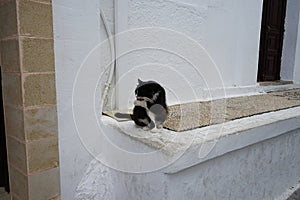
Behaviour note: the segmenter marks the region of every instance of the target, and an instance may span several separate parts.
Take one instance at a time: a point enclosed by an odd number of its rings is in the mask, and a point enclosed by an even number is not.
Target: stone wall
[[[36,200],[57,198],[60,193],[58,140],[56,98],[53,40],[52,5],[51,0],[25,1],[12,1],[0,0],[0,35],[2,76],[6,134],[8,153],[10,186],[12,199]]]

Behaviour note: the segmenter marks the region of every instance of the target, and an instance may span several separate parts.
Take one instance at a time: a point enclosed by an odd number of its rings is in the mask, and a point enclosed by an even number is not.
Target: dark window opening
[[[5,130],[4,113],[3,104],[2,85],[2,74],[0,73],[0,116],[0,187],[4,187],[7,192],[10,192],[9,183],[8,165],[7,158],[7,154],[6,141]]]

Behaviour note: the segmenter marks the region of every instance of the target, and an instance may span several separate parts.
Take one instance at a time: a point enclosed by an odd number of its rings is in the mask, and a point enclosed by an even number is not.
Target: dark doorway
[[[4,187],[7,192],[9,192],[9,181],[8,168],[7,155],[6,142],[4,120],[4,115],[2,89],[2,78],[1,69],[0,71],[0,187]]]
[[[286,11],[286,6],[287,0],[263,0],[263,9],[261,30],[260,43],[259,61],[258,74],[258,81],[273,81],[280,80],[280,74],[282,51],[283,41],[284,27]]]

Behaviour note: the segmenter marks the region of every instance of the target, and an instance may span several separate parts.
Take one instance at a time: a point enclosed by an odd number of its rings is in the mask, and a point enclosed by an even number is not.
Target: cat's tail
[[[133,120],[133,115],[132,114],[124,113],[115,113],[114,116],[118,118],[128,119]]]

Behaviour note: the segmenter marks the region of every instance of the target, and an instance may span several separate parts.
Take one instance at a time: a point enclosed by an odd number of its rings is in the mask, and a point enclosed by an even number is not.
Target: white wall
[[[83,1],[79,0],[53,0],[54,45],[55,47],[56,86],[57,92],[58,116],[59,140],[60,171],[61,181],[61,195],[62,199],[68,200],[72,199],[83,172],[92,158],[82,143],[78,135],[73,117],[72,109],[72,98],[73,86],[76,80],[76,75],[81,64],[92,48],[100,42],[100,25],[99,10],[100,6],[98,0]]]
[[[117,86],[120,101],[117,103],[119,107],[124,108],[131,104],[132,96],[132,92],[136,84],[136,79],[139,78],[157,80],[167,88],[168,100],[171,104],[179,101],[193,101],[195,98],[202,99],[208,96],[203,92],[205,90],[213,90],[218,87],[223,87],[227,88],[252,86],[256,85],[259,45],[261,15],[262,9],[262,0],[247,0],[245,1],[233,0],[224,1],[220,0],[211,1],[205,0],[198,1],[186,0],[128,0],[128,8],[123,9],[129,13],[124,13],[124,17],[128,16],[128,30],[146,27],[160,27],[179,32],[178,36],[176,33],[168,35],[163,33],[153,34],[151,36],[135,34],[131,44],[128,38],[127,47],[130,51],[135,48],[139,37],[144,40],[152,41],[152,43],[144,43],[145,47],[152,46],[155,42],[159,43],[155,48],[165,48],[170,51],[173,50],[177,55],[164,51],[144,49],[133,52],[126,56],[126,63],[117,67],[117,74],[119,83]],[[184,59],[194,60],[188,56],[201,57],[207,57],[211,56],[208,62],[203,59],[193,63],[194,67]],[[160,71],[152,69],[151,65],[160,64],[165,66],[164,68],[160,67]],[[174,82],[171,76],[175,76],[174,70],[178,70],[179,78]],[[188,44],[187,38],[193,39],[193,44]],[[189,45],[191,48],[184,49],[185,45]],[[198,47],[192,48],[198,44],[204,48]],[[141,65],[148,65],[148,67],[141,67]],[[183,51],[187,54],[180,55]],[[191,93],[192,89],[196,94]],[[169,74],[168,78],[166,78],[166,74]]]
[[[88,99],[84,92],[79,93],[79,100],[83,102],[79,108],[84,111],[89,109],[93,111],[91,115],[100,115],[101,111],[99,104],[102,89],[107,76],[104,67],[109,59],[109,49],[106,43],[100,51],[90,51],[106,38],[100,18],[100,6],[102,7],[108,20],[112,32],[114,32],[114,25],[113,2],[108,0],[99,1],[95,0],[86,1],[76,0],[53,0],[53,10],[56,80],[58,112],[61,189],[61,197],[65,200],[73,200],[75,194],[78,199],[131,199],[137,195],[142,199],[153,199],[152,194],[159,199],[174,199],[179,198],[183,195],[196,199],[208,197],[212,195],[238,198],[241,191],[254,197],[272,197],[281,193],[285,188],[274,183],[284,180],[286,184],[291,184],[296,173],[294,166],[299,166],[299,160],[296,154],[299,150],[299,132],[287,134],[207,162],[172,176],[168,176],[158,172],[137,175],[119,172],[103,166],[94,161],[94,156],[89,153],[89,146],[84,143],[82,136],[86,136],[93,144],[104,151],[111,151],[102,145],[102,138],[98,139],[98,132],[94,130],[92,126],[85,127],[84,131],[79,132],[80,126],[74,122],[74,86],[78,81],[78,72],[87,57],[92,57],[87,63],[91,70],[81,86],[87,91],[93,91],[96,86],[89,87],[91,81],[95,80],[94,74],[105,72],[98,84],[100,85],[93,99]],[[153,79],[161,81],[167,86],[169,96],[176,100],[176,94],[180,96],[180,100],[187,101],[192,97],[204,98],[207,94],[202,91],[205,84],[216,87],[224,83],[225,87],[242,86],[252,86],[256,84],[256,78],[261,10],[261,0],[249,0],[245,1],[231,0],[227,1],[219,0],[185,0],[184,3],[177,1],[139,1],[129,0],[129,28],[136,28],[146,26],[159,26],[182,32],[202,44],[209,53],[219,68],[222,79],[219,83],[217,70],[210,67],[216,67],[207,56],[205,51],[187,37],[171,37],[170,32],[163,32],[163,40],[153,38],[157,32],[138,32],[137,38],[130,37],[136,45],[144,45],[143,36],[147,39],[148,45],[162,44],[183,54],[188,58],[198,64],[194,69],[185,60],[169,52],[147,50],[140,52],[133,52],[128,56],[126,61],[130,61],[131,67],[142,64],[149,64],[136,70],[123,85],[129,89],[125,90],[130,100],[137,77]],[[125,146],[132,149],[147,149],[144,145],[112,130],[104,130],[108,137],[121,147]],[[251,195],[251,191],[258,191],[267,183],[269,176],[275,178],[273,187],[277,188],[277,194],[265,189]],[[263,175],[262,182],[255,183],[256,178],[251,170],[256,170],[258,176]],[[82,115],[82,122],[90,124],[89,115]],[[283,176],[271,176],[282,171],[292,172]],[[172,71],[163,69],[160,64],[173,67]],[[266,162],[272,156],[274,165]],[[281,160],[279,155],[285,155],[285,160]],[[152,62],[156,62],[148,73]],[[128,106],[126,97],[123,105]],[[299,77],[300,73],[295,71],[295,76]],[[263,170],[270,168],[272,173]],[[183,79],[183,75],[187,77],[187,82]],[[238,188],[230,192],[229,188]],[[108,154],[113,159],[115,154]],[[168,44],[169,40],[176,42]],[[245,182],[254,185],[244,185]],[[299,39],[297,48],[300,49]],[[287,152],[286,147],[292,148]],[[193,54],[199,50],[200,54]],[[217,74],[210,74],[211,70]],[[124,68],[125,71],[133,68]],[[199,184],[199,188],[193,188]]]
[[[136,65],[155,62],[173,67],[172,73],[159,65],[157,65],[157,71],[146,71],[135,74],[133,79],[123,84],[126,88],[125,94],[131,96],[122,101],[127,108],[127,99],[132,100],[132,93],[135,86],[137,77],[157,80],[163,83],[168,90],[169,99],[174,101],[187,101],[193,98],[204,98],[208,93],[203,94],[203,87],[208,88],[207,84],[212,87],[218,87],[223,86],[223,79],[226,87],[236,86],[255,85],[256,81],[256,68],[261,4],[260,0],[249,0],[242,5],[239,0],[221,1],[205,1],[187,0],[183,2],[175,1],[136,1],[130,0],[129,5],[128,20],[129,28],[138,28],[146,26],[158,26],[171,29],[187,35],[174,42],[171,47],[186,54],[189,59],[198,64],[194,68],[187,64],[185,60],[167,52],[156,51],[134,52],[128,58],[131,67]],[[112,33],[114,33],[114,3],[110,0],[99,1],[95,0],[88,1],[72,0],[53,0],[53,12],[54,34],[57,97],[58,107],[60,162],[62,199],[72,199],[76,188],[88,164],[92,158],[83,144],[77,131],[73,116],[73,87],[76,82],[76,77],[81,65],[93,48],[106,38],[103,25],[100,19],[100,5],[106,17]],[[106,45],[99,54],[100,65],[96,59],[93,67],[103,71],[109,57],[109,49]],[[206,48],[219,68],[221,77],[214,64],[207,57]],[[193,40],[199,42],[204,48],[200,47],[200,54],[196,54],[192,50],[199,48]],[[234,26],[237,24],[248,29],[244,32]],[[251,16],[240,17],[241,13],[247,13]],[[106,80],[107,70],[101,80]],[[100,81],[101,88],[105,85]],[[87,129],[86,134],[93,130]],[[186,44],[192,41],[191,46]],[[165,44],[167,44],[169,40],[165,40]],[[212,70],[215,74],[209,74]],[[247,74],[243,79],[243,73]],[[93,88],[85,88],[90,91]],[[87,98],[82,94],[83,99]],[[100,101],[99,96],[96,102]]]
[[[169,37],[158,32],[158,44],[156,48],[162,47],[163,41],[167,50],[176,51],[172,53],[151,49],[134,51],[130,53],[121,61],[117,60],[117,92],[110,90],[108,102],[104,108],[108,110],[116,107],[115,103],[121,108],[125,109],[133,106],[133,92],[138,78],[149,80],[155,80],[163,84],[167,91],[168,104],[192,101],[214,97],[223,97],[230,93],[230,89],[255,88],[256,83],[262,0],[242,1],[235,0],[225,1],[217,0],[213,1],[203,0],[199,1],[189,0],[175,1],[171,0],[163,1],[157,0],[153,1],[145,0],[140,1],[128,0],[128,8],[120,8],[121,13],[114,13],[115,6],[113,0],[101,0],[100,3],[108,22],[110,31],[115,33],[115,26],[119,26],[120,20],[115,21],[115,14],[122,20],[122,27],[125,20],[129,25],[121,28],[130,30],[143,27],[162,27],[179,33]],[[145,41],[151,41],[151,34],[146,39],[144,36],[132,34],[131,41],[127,38],[127,47],[130,51],[135,47],[137,38],[141,39],[140,46],[147,47]],[[103,24],[100,19],[100,31],[94,35],[102,41],[107,38]],[[110,51],[108,47],[98,57],[103,61],[101,68],[110,58]],[[252,92],[256,89],[236,91],[235,94]],[[93,29],[87,29],[90,35]],[[77,27],[82,26],[78,20]],[[91,2],[95,4],[95,9],[99,3]],[[87,20],[91,15],[83,17]],[[115,101],[115,92],[118,97]],[[216,94],[212,93],[217,89]],[[152,66],[157,67],[152,70]],[[126,1],[122,2],[126,5]],[[125,64],[121,63],[125,60]]]
[[[153,200],[163,199],[170,200],[177,200],[187,199],[191,200],[230,199],[243,199],[247,200],[260,199],[277,199],[283,200],[288,198],[280,198],[282,194],[288,191],[293,187],[297,187],[300,175],[300,157],[298,156],[300,149],[300,130],[298,129],[273,138],[221,156],[197,165],[174,174],[166,174],[161,171],[140,174],[124,173],[113,170],[103,165],[95,160],[91,162],[77,190],[76,196],[75,200],[98,199],[104,199],[115,200],[119,199],[128,200],[134,199]]]
[[[298,32],[296,46],[295,65],[294,66],[294,82],[296,83],[300,83],[300,10],[298,10],[298,18],[299,16],[298,23]]]
[[[285,28],[284,39],[282,55],[281,72],[281,79],[290,81],[294,79],[294,75],[295,59],[297,59],[296,52],[296,43],[298,36],[299,11],[300,9],[300,1],[296,0],[288,0],[287,3],[287,7],[285,23]]]

